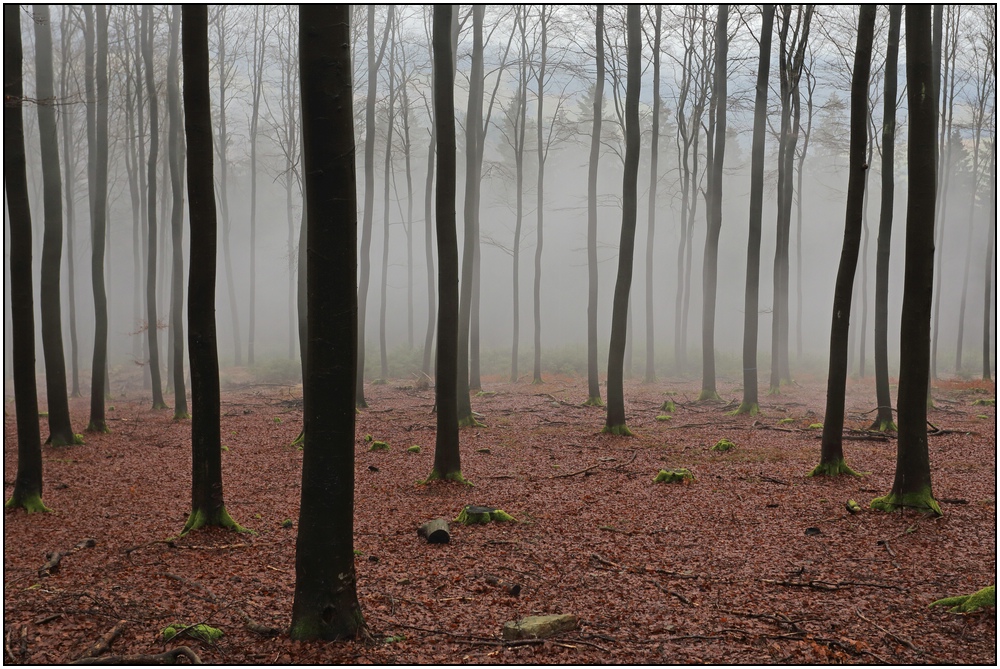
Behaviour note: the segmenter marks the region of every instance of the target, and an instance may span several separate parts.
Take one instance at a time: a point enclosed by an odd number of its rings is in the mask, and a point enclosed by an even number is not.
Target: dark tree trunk
[[[4,86],[4,175],[10,234],[10,286],[14,392],[17,430],[17,468],[12,495],[5,503],[5,508],[23,508],[30,512],[47,511],[42,501],[43,470],[35,373],[34,314],[32,276],[32,232],[28,193],[23,121],[22,49],[19,5],[9,4],[3,6],[4,32],[3,82]]]
[[[41,263],[41,282],[40,293],[43,353],[45,358],[46,384],[50,434],[47,442],[57,446],[76,443],[77,439],[72,429],[69,414],[65,365],[61,325],[60,271],[63,233],[61,180],[59,170],[58,140],[54,101],[52,38],[49,5],[34,5],[36,84],[36,94],[38,101],[38,124],[43,183],[44,229]]]
[[[73,115],[67,112],[62,115],[63,141],[63,183],[65,196],[68,302],[72,397],[82,397],[79,381],[78,344],[76,321],[76,294],[74,241],[75,233],[74,203],[75,199],[74,173],[75,157],[73,153],[72,128]],[[96,122],[94,106],[94,31],[91,6],[83,5],[86,18],[85,39],[85,87],[87,103],[88,183],[91,193],[91,206],[93,206],[92,191],[95,179],[92,166],[95,136],[94,126]],[[60,90],[62,100],[69,98],[69,67],[72,62],[71,47],[70,14],[74,9],[69,6],[62,6],[61,34],[62,54],[61,65]]]
[[[308,232],[307,263],[309,356],[303,386],[305,436],[299,529],[296,545],[296,581],[292,611],[291,638],[334,640],[366,635],[366,627],[357,597],[353,550],[355,393],[358,294],[354,291],[357,273],[357,207],[349,7],[345,5],[302,5],[299,11],[299,51],[304,167]]]
[[[365,171],[364,209],[360,251],[360,277],[358,291],[358,332],[357,345],[356,406],[363,408],[368,406],[364,396],[364,384],[366,317],[370,275],[370,260],[374,202],[374,155],[375,133],[375,108],[377,89],[377,74],[383,58],[390,31],[390,25],[387,21],[385,33],[377,57],[375,49],[375,5],[369,5],[367,37],[368,73],[367,96],[365,119],[364,167]]]
[[[743,361],[743,400],[736,413],[755,415],[758,411],[758,372],[757,367],[760,252],[762,223],[765,146],[769,70],[775,6],[765,4],[762,9],[762,15],[757,76],[751,161],[750,205],[744,315]]]
[[[205,5],[182,5],[183,102],[185,135],[188,149],[187,171],[191,249],[188,289],[188,340],[191,376],[192,419],[191,424],[192,456],[192,510],[182,533],[206,526],[218,526],[241,530],[224,507],[221,454],[219,367],[215,315],[216,298],[217,218],[214,189],[212,127],[210,101],[207,9]]]
[[[715,144],[712,162],[712,171],[709,176],[709,217],[703,268],[702,356],[703,363],[702,389],[698,399],[717,399],[714,345],[716,298],[718,274],[718,247],[722,221],[722,183],[726,134],[728,35],[727,31],[728,5],[719,4],[715,38],[715,72],[714,95],[716,99],[714,140]]]
[[[396,40],[392,38],[389,55],[389,96],[387,114],[387,120],[383,200],[383,245],[382,254],[379,332],[380,354],[380,379],[387,380],[389,375],[387,356],[386,332],[389,250],[390,214],[390,188],[393,177],[392,162],[392,148],[396,91],[395,78]],[[392,37],[394,33],[394,6],[389,4],[388,8],[386,32]]]
[[[658,178],[658,155],[660,102],[660,65],[662,6],[658,4],[655,7],[655,22],[653,46],[653,87],[652,126],[650,157],[650,179],[648,209],[647,245],[645,254],[646,274],[645,299],[645,318],[646,354],[644,382],[649,383],[655,382],[654,329],[653,270],[656,197]]]
[[[883,431],[895,428],[892,411],[888,366],[888,292],[890,251],[894,198],[894,150],[896,130],[896,111],[899,38],[902,6],[893,5],[888,8],[890,19],[885,66],[884,107],[883,111],[881,204],[876,255],[875,321],[874,357],[877,403],[877,413],[871,428]]]
[[[927,437],[927,386],[929,373],[930,323],[933,285],[936,163],[933,152],[923,150],[934,142],[936,107],[933,93],[930,29],[930,6],[909,4],[906,9],[906,52],[908,124],[908,148],[907,152],[908,182],[903,302],[901,320],[897,458],[894,482],[890,494],[871,501],[872,508],[886,511],[904,508],[918,509],[941,515],[941,510],[932,493]]]
[[[868,92],[876,6],[864,4],[860,9],[857,41],[851,87],[849,171],[844,241],[835,287],[832,315],[831,338],[826,404],[820,462],[810,475],[838,475],[844,473],[855,474],[845,463],[842,447],[845,405],[846,378],[848,369],[847,348],[853,286],[858,260],[862,223],[865,174],[865,151],[867,142]]]
[[[174,5],[172,9],[173,14],[170,27],[170,48],[167,72],[168,120],[168,148],[172,195],[171,214],[172,265],[171,274],[171,312],[170,323],[172,354],[171,369],[174,394],[174,419],[189,419],[185,387],[184,372],[183,282],[183,171],[184,153],[182,118],[179,84],[178,49],[181,15],[180,6]]]
[[[457,410],[458,362],[459,272],[456,221],[456,150],[454,104],[454,56],[451,43],[452,6],[436,4],[433,9],[433,81],[435,134],[437,141],[436,227],[439,269],[438,276],[439,297],[435,392],[437,415],[437,434],[433,468],[427,480],[444,479],[464,481],[461,472]]]
[[[622,224],[619,251],[619,263],[614,296],[608,366],[607,392],[608,406],[605,433],[631,435],[626,423],[623,382],[627,313],[632,276],[637,208],[637,186],[640,140],[638,110],[641,82],[641,32],[640,9],[639,5],[627,5],[627,63],[625,117],[625,152],[622,203]]]
[[[94,151],[94,174],[95,182],[91,190],[93,207],[92,242],[92,281],[95,309],[95,335],[91,381],[91,401],[88,431],[109,432],[105,419],[106,376],[108,351],[108,301],[105,286],[105,244],[107,227],[108,151],[108,21],[106,5],[98,5],[96,27],[97,46],[96,53],[96,125]]]
[[[142,8],[142,48],[147,92],[149,103],[150,133],[150,145],[147,181],[148,188],[147,209],[148,231],[146,290],[147,314],[147,335],[153,402],[153,409],[167,409],[163,399],[159,357],[156,288],[157,245],[156,180],[156,168],[159,138],[157,96],[153,73],[153,62],[152,39],[154,31],[151,6],[147,5]]]
[[[598,362],[598,286],[597,234],[598,214],[597,188],[601,141],[601,134],[605,77],[604,32],[604,5],[598,5],[596,9],[595,35],[596,57],[596,77],[593,110],[593,120],[589,161],[588,184],[588,226],[587,231],[588,281],[588,397],[586,404],[596,406],[603,406],[600,389]]]

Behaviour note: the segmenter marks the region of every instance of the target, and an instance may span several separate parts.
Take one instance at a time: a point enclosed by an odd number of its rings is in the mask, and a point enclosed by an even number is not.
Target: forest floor
[[[760,416],[729,416],[741,394],[735,382],[721,382],[719,404],[696,403],[697,382],[626,383],[630,438],[601,435],[603,409],[578,405],[586,396],[586,379],[549,377],[543,386],[483,379],[489,392],[472,400],[486,427],[461,432],[463,473],[475,487],[449,483],[417,484],[431,469],[434,445],[433,393],[396,382],[366,387],[370,408],[357,415],[355,540],[359,599],[371,635],[368,640],[332,643],[289,640],[302,452],[291,444],[301,428],[301,386],[234,384],[223,391],[223,466],[227,509],[252,535],[209,529],[166,543],[182,529],[190,508],[190,424],[154,410],[141,392],[111,401],[111,434],[87,434],[85,446],[43,449],[47,514],[4,513],[4,664],[47,664],[74,661],[121,619],[125,629],[104,655],[152,654],[187,645],[206,663],[304,663],[724,663],[997,664],[996,609],[963,616],[927,606],[937,598],[970,593],[996,581],[996,412],[973,401],[996,398],[992,382],[941,382],[929,421],[944,432],[929,437],[934,490],[945,516],[871,512],[867,503],[892,488],[897,442],[856,433],[845,444],[847,462],[864,477],[807,478],[819,457],[819,430],[808,427],[823,420],[825,383],[809,378],[763,399]],[[580,628],[538,643],[502,643],[499,632],[505,621],[553,612],[579,615]],[[508,512],[518,521],[466,527],[453,522],[451,543],[431,545],[416,535],[419,524],[436,517],[454,519],[465,504],[492,505]],[[873,381],[849,381],[846,430],[867,429],[875,405]],[[181,637],[165,643],[159,631],[171,623],[204,623],[225,631],[215,644]],[[4,496],[9,498],[17,465],[13,402],[7,401],[4,425]],[[687,485],[653,483],[659,469],[688,467],[697,480]],[[68,553],[50,576],[38,576],[50,551],[69,551],[89,537],[97,544]],[[74,427],[86,424],[88,399],[71,399]],[[246,618],[282,631],[268,637],[247,629]],[[389,452],[370,452],[367,434],[390,445]],[[656,420],[665,399],[677,404],[669,420]],[[722,454],[709,448],[724,437],[738,448]],[[855,499],[864,511],[850,516],[844,506]],[[502,583],[521,585],[519,596],[509,596]]]

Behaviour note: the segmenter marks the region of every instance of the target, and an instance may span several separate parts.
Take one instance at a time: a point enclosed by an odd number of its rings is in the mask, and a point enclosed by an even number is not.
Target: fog
[[[250,113],[254,8],[232,6],[227,15],[232,76],[226,111],[230,136],[228,196],[234,288],[245,364],[251,280],[256,286],[256,382],[293,382],[299,370],[297,332],[289,317],[289,291],[302,217],[298,163],[288,172],[283,118],[298,115],[282,92],[282,77],[295,72],[282,63],[295,54],[295,8],[268,7],[263,97],[258,145],[256,276],[250,277]],[[545,163],[541,309],[542,371],[586,375],[587,309],[587,179],[594,71],[594,29],[589,7],[560,7],[547,54],[554,74],[546,84],[543,130],[554,137]],[[825,376],[834,286],[845,227],[849,85],[856,9],[822,6],[814,20],[806,62],[815,80],[811,131],[802,180],[800,223],[793,204],[790,251],[790,358],[793,374]],[[962,14],[962,44],[957,54],[952,129],[940,227],[937,370],[944,378],[958,374],[955,362],[963,284],[967,282],[962,373],[978,375],[982,367],[984,289],[990,281],[995,302],[995,259],[987,266],[988,231],[995,225],[995,83],[991,74],[984,83],[983,56],[996,47],[981,43],[984,7],[967,7]],[[390,183],[386,338],[392,377],[412,380],[418,374],[427,322],[424,197],[430,126],[428,111],[430,89],[427,8],[400,5],[395,67],[400,68],[406,48],[413,220],[407,220],[408,201],[401,121],[397,109]],[[512,262],[516,198],[506,109],[515,102],[517,43],[500,69],[514,21],[512,7],[488,7],[484,114],[496,85],[496,98],[486,133],[481,202],[481,340],[483,375],[509,375],[512,331]],[[681,370],[674,365],[675,302],[681,207],[676,118],[683,47],[684,7],[664,8],[658,181],[653,252],[654,345],[660,381],[700,375],[702,260],[705,238],[705,200],[700,195],[693,235],[687,361]],[[750,182],[750,148],[759,10],[740,6],[730,16],[729,104],[715,340],[720,378],[740,381]],[[110,152],[108,294],[110,307],[109,362],[112,393],[137,392],[145,360],[140,343],[145,322],[133,312],[133,217],[126,165],[124,26],[131,31],[131,7],[115,7],[111,15]],[[69,57],[70,95],[59,100],[58,115],[72,115],[75,184],[73,234],[76,345],[81,389],[88,394],[94,326],[90,263],[82,29],[71,24],[70,54],[62,55],[60,11],[52,11],[57,93],[62,59]],[[599,179],[599,363],[605,370],[621,224],[622,142],[615,97],[624,98],[609,61]],[[875,256],[881,197],[882,65],[885,58],[886,12],[880,7],[873,65],[870,130],[877,132],[866,197],[866,249],[855,280],[851,374],[860,374],[860,349],[865,348],[865,375],[873,376]],[[389,50],[379,73],[375,147],[371,274],[365,333],[368,381],[378,377]],[[520,375],[530,381],[535,240],[537,83],[529,80],[520,274]],[[639,376],[645,355],[645,264],[652,108],[652,49],[645,43],[637,245],[631,295],[632,366]],[[772,281],[775,243],[778,103],[778,39],[773,42],[761,259],[759,368],[770,360]],[[905,48],[900,48],[900,104],[895,142],[895,193],[889,291],[889,375],[897,375],[907,196],[906,157]],[[367,96],[367,10],[362,6],[353,12],[359,239],[364,199],[364,106]],[[30,103],[24,109],[33,232],[36,327],[40,332],[38,288],[42,233],[41,178],[36,111]],[[457,53],[458,202],[459,245],[463,234],[465,114],[472,38],[471,21],[463,21]],[[234,333],[224,262],[221,212],[216,310],[223,380],[236,379]],[[160,238],[156,311],[164,327],[169,322],[169,205],[157,207]],[[158,6],[155,48],[161,131],[166,127],[167,12]],[[12,393],[8,229],[5,225],[4,393]],[[30,15],[22,11],[26,98],[34,98],[34,38]],[[68,378],[72,378],[67,247],[63,245],[63,329]],[[608,59],[624,60],[622,25],[611,8],[607,9]],[[218,35],[210,17],[214,115],[219,115]],[[974,175],[977,99],[986,99]],[[285,181],[290,177],[293,235],[290,243]],[[386,10],[376,9],[376,40],[384,35]],[[160,332],[160,360],[167,368],[166,326]],[[995,352],[995,306],[989,317],[991,350]],[[158,198],[169,198],[169,180],[158,184]],[[861,331],[863,293],[867,293],[866,331]],[[161,140],[159,176],[166,167],[165,142]],[[36,345],[36,366],[42,374],[45,360]],[[540,35],[529,25],[528,49]],[[189,233],[185,211],[185,272]],[[412,257],[408,257],[407,231],[412,235]],[[651,36],[650,16],[644,14],[644,27]],[[867,266],[866,291],[862,284],[862,264]],[[803,127],[807,118],[803,77]]]

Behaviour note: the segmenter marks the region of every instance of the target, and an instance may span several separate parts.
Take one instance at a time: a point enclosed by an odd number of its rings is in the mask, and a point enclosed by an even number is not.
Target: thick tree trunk
[[[456,150],[454,104],[454,56],[451,44],[452,6],[436,4],[433,9],[433,65],[434,121],[437,144],[436,225],[439,269],[438,274],[439,297],[435,392],[437,415],[437,434],[433,468],[428,479],[446,479],[462,481],[457,411],[458,365],[459,272],[455,207],[456,183]]]
[[[585,404],[596,406],[603,406],[600,389],[598,362],[598,275],[597,242],[598,212],[597,192],[600,152],[605,76],[604,35],[604,5],[598,5],[596,9],[595,36],[596,58],[596,77],[593,108],[593,116],[588,175],[588,226],[587,231],[588,279],[588,397]]]
[[[192,419],[191,424],[192,456],[192,510],[182,533],[206,526],[219,526],[240,530],[224,506],[221,457],[220,398],[219,369],[215,315],[217,272],[217,218],[214,189],[212,127],[209,82],[208,21],[206,5],[182,5],[183,100],[185,136],[188,151],[187,170],[191,254],[188,287],[188,340],[191,376]]]
[[[630,4],[627,8],[627,67],[625,113],[625,153],[622,201],[622,224],[619,251],[619,263],[614,296],[609,353],[607,389],[608,409],[604,433],[627,435],[631,434],[626,424],[623,383],[626,320],[632,275],[637,208],[637,184],[640,142],[638,111],[641,82],[641,37],[640,6]]]
[[[43,468],[36,387],[32,263],[31,218],[29,204],[23,122],[23,58],[21,42],[20,5],[9,4],[3,6],[4,24],[3,64],[4,106],[4,173],[10,237],[10,284],[13,373],[17,438],[17,470],[11,497],[5,504],[5,508],[24,508],[30,512],[46,510],[41,498],[43,490]]]
[[[178,4],[171,8],[173,14],[170,27],[170,48],[167,77],[168,115],[168,148],[172,195],[171,214],[172,265],[171,272],[171,311],[170,326],[173,357],[170,371],[172,375],[174,395],[174,419],[189,419],[184,376],[183,278],[183,173],[182,168],[184,149],[178,66],[178,40],[180,29],[181,13]]]
[[[656,198],[658,178],[658,155],[660,102],[660,65],[662,6],[658,4],[655,7],[655,22],[653,46],[653,95],[650,161],[650,180],[648,206],[646,250],[645,254],[646,274],[645,299],[645,343],[646,353],[644,383],[654,383],[656,379],[654,347],[654,307],[653,292],[654,245]]]
[[[299,530],[296,546],[296,581],[292,613],[291,637],[298,640],[318,639],[331,640],[366,636],[366,628],[358,600],[353,550],[355,391],[358,297],[355,288],[357,272],[357,207],[349,9],[346,5],[304,5],[300,7],[300,70],[304,150],[303,154],[308,228],[308,331],[311,344],[304,385],[304,450]]]
[[[820,464],[812,471],[812,475],[835,475],[854,472],[846,465],[842,449],[847,369],[847,346],[853,286],[858,260],[862,223],[865,174],[865,149],[867,142],[868,91],[876,7],[872,5],[865,5],[860,8],[858,32],[851,88],[849,171],[844,242],[835,287],[832,320],[826,408],[823,425]]]
[[[941,515],[941,510],[932,493],[926,422],[929,365],[931,301],[933,286],[936,164],[933,153],[921,149],[934,142],[936,107],[933,94],[930,37],[930,8],[925,5],[909,5],[906,9],[906,55],[908,110],[908,183],[903,303],[901,320],[898,410],[899,423],[895,479],[890,493],[871,502],[872,508],[887,510],[914,508]]]
[[[41,282],[40,293],[43,353],[45,358],[46,384],[50,434],[46,444],[67,445],[77,441],[70,423],[61,322],[60,272],[63,233],[61,180],[59,170],[58,139],[54,103],[51,23],[48,5],[34,5],[36,96],[41,102],[38,106],[38,123],[43,185],[44,229],[41,262]]]
[[[888,9],[890,19],[885,67],[885,79],[883,104],[882,163],[881,205],[876,252],[875,322],[874,358],[877,404],[877,413],[871,428],[882,431],[895,428],[892,411],[888,366],[888,292],[890,251],[894,198],[894,153],[896,129],[896,110],[899,39],[902,7],[895,4]]]
[[[763,5],[756,86],[751,161],[750,205],[744,314],[743,367],[743,400],[736,413],[755,415],[758,411],[758,380],[757,363],[760,256],[762,224],[764,170],[768,85],[771,47],[775,9],[774,5]]]

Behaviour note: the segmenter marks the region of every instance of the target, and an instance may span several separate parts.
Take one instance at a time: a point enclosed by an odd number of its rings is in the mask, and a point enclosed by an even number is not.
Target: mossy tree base
[[[512,522],[516,519],[499,508],[488,507],[484,507],[469,505],[462,509],[455,521],[464,525],[485,524],[492,522]]]
[[[603,407],[605,406],[600,396],[590,397],[582,404],[585,406]]]
[[[870,508],[876,510],[890,512],[905,509],[912,509],[932,513],[937,516],[942,516],[943,514],[938,503],[933,497],[929,488],[918,492],[899,494],[893,493],[873,499],[870,504]]]
[[[253,533],[253,531],[243,527],[236,522],[228,513],[225,507],[221,507],[213,513],[206,512],[205,510],[199,509],[192,511],[180,535],[184,536],[190,532],[204,527],[213,526],[220,527],[242,533]]]
[[[720,400],[721,398],[715,390],[709,389],[703,389],[699,395],[697,401],[716,400]]]
[[[190,413],[184,412],[175,413],[172,419],[177,420],[189,420],[191,417]]]
[[[459,418],[458,423],[459,428],[468,427],[486,427],[484,423],[479,422],[473,415],[470,415],[465,417]]]
[[[155,410],[166,410],[170,408],[165,404],[166,403],[161,402],[157,402],[153,404],[152,409]]]
[[[748,404],[744,402],[735,410],[729,413],[728,415],[743,415],[756,416],[760,414],[759,405],[756,403]]]
[[[438,480],[455,482],[464,485],[472,486],[473,484],[462,476],[461,471],[447,473],[443,475],[435,469],[431,471],[427,478],[419,482],[422,485]]]
[[[897,425],[891,420],[882,420],[876,419],[868,429],[872,431],[883,432],[897,432]]]
[[[4,509],[12,509],[23,508],[28,514],[37,513],[47,513],[52,510],[45,506],[40,496],[36,494],[30,495],[20,495],[15,493],[4,505]]]
[[[976,592],[968,595],[944,598],[931,603],[929,607],[945,606],[950,607],[949,611],[953,613],[969,613],[984,608],[996,606],[996,585],[991,585]]]
[[[67,439],[61,436],[52,436],[47,443],[48,444],[55,447],[61,447],[73,445],[84,445],[85,442],[82,434],[73,434],[71,439]]]
[[[632,432],[625,423],[618,425],[605,425],[602,431],[603,434],[609,434],[617,436],[634,436],[633,432]]]
[[[767,394],[770,396],[779,396],[782,394],[779,386],[771,386],[769,389]]]
[[[807,475],[811,477],[816,476],[832,476],[847,475],[859,477],[863,475],[848,467],[842,458],[833,462],[820,463]]]
[[[87,427],[85,431],[91,433],[100,433],[107,434],[111,432],[111,431],[106,424],[102,424],[98,425],[93,422],[90,422]]]
[[[293,622],[290,631],[290,639],[298,641],[320,640],[329,641],[336,641],[356,639],[370,640],[370,634],[360,609],[353,606],[350,611],[343,613],[336,611],[334,606],[327,606],[320,615],[303,615]]]

